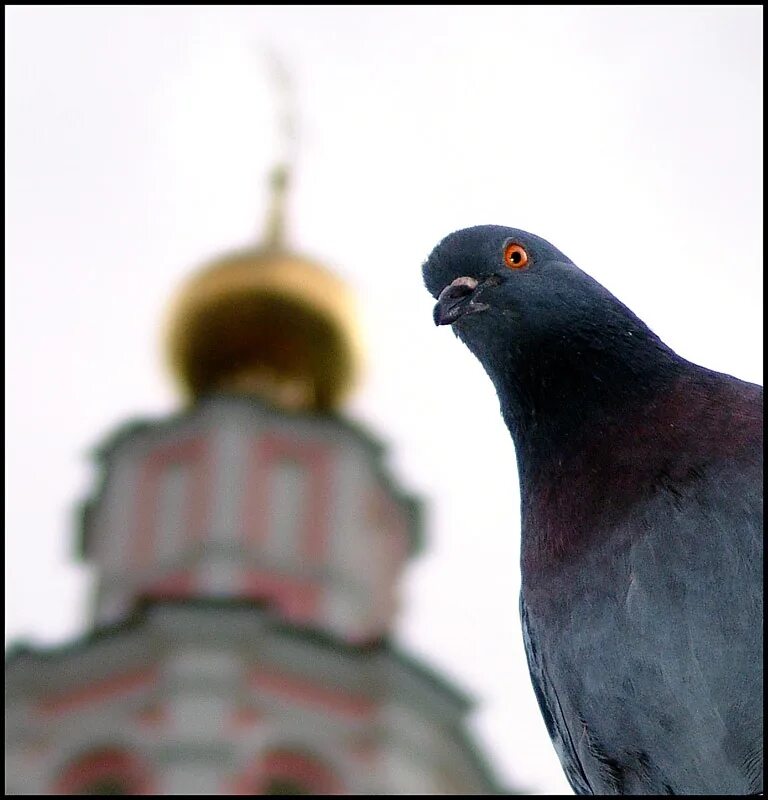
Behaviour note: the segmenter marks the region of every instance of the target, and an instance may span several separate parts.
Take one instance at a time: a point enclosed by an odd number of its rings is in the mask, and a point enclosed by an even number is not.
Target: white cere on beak
[[[478,285],[478,280],[470,276],[462,276],[455,279],[450,285],[452,287],[467,286],[470,290],[474,290]]]

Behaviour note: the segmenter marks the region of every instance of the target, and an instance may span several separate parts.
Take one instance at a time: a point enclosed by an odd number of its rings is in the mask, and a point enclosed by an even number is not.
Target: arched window
[[[128,782],[119,777],[105,777],[96,780],[83,786],[81,790],[76,794],[83,795],[128,795],[132,794],[131,788]]]
[[[342,785],[332,768],[315,756],[308,753],[286,748],[272,749],[256,761],[238,783],[237,794],[282,795],[332,795],[344,793]]]
[[[293,796],[302,795],[308,795],[312,794],[309,787],[305,786],[299,782],[288,778],[270,778],[264,787],[263,795],[289,795]]]
[[[136,795],[149,794],[148,779],[147,772],[137,757],[119,748],[106,747],[92,750],[70,762],[57,778],[52,794],[73,795]]]

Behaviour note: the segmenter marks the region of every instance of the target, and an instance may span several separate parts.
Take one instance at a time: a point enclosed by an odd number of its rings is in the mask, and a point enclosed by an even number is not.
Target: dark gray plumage
[[[520,612],[531,677],[544,719],[571,786],[579,794],[749,794],[762,793],[762,388],[693,364],[675,354],[614,296],[543,239],[516,229],[481,225],[448,235],[434,250],[422,269],[427,288],[437,299],[435,323],[449,325],[481,362],[498,391],[502,414],[514,440],[521,485],[522,543]]]

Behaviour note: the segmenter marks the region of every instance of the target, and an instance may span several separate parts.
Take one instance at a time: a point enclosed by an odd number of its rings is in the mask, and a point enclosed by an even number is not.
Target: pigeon
[[[449,326],[482,364],[497,392],[502,416],[514,443],[520,484],[521,558],[520,616],[530,675],[541,713],[567,778],[576,794],[761,794],[762,787],[762,387],[696,365],[679,356],[618,299],[546,240],[518,229],[485,224],[451,233],[436,246],[423,266],[424,283],[435,299],[434,323]]]

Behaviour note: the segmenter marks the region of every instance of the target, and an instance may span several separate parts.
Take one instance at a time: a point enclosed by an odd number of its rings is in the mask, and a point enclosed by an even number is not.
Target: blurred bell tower
[[[379,449],[369,436],[336,414],[357,377],[361,356],[352,297],[347,287],[326,268],[286,247],[280,234],[287,175],[282,167],[273,173],[268,235],[262,245],[225,254],[191,276],[172,304],[167,338],[169,359],[188,405],[178,417],[123,435],[109,447],[109,480],[86,514],[82,553],[97,566],[99,579],[94,616],[99,625],[122,619],[140,598],[236,598],[262,601],[293,624],[312,626],[351,642],[369,642],[382,636],[393,620],[395,577],[419,539],[418,505],[395,486],[382,469]]]
[[[279,162],[271,174],[271,206],[261,243],[220,256],[190,276],[171,305],[167,329],[167,353],[185,403],[169,418],[131,422],[113,433],[97,450],[98,475],[80,518],[79,553],[97,573],[91,625],[85,637],[57,649],[16,648],[6,659],[6,773],[8,794],[494,794],[500,791],[463,725],[471,704],[456,688],[390,644],[400,574],[421,543],[420,506],[388,473],[381,444],[340,412],[361,371],[362,352],[351,291],[331,270],[290,248],[285,233],[285,200],[290,178],[288,162]]]

